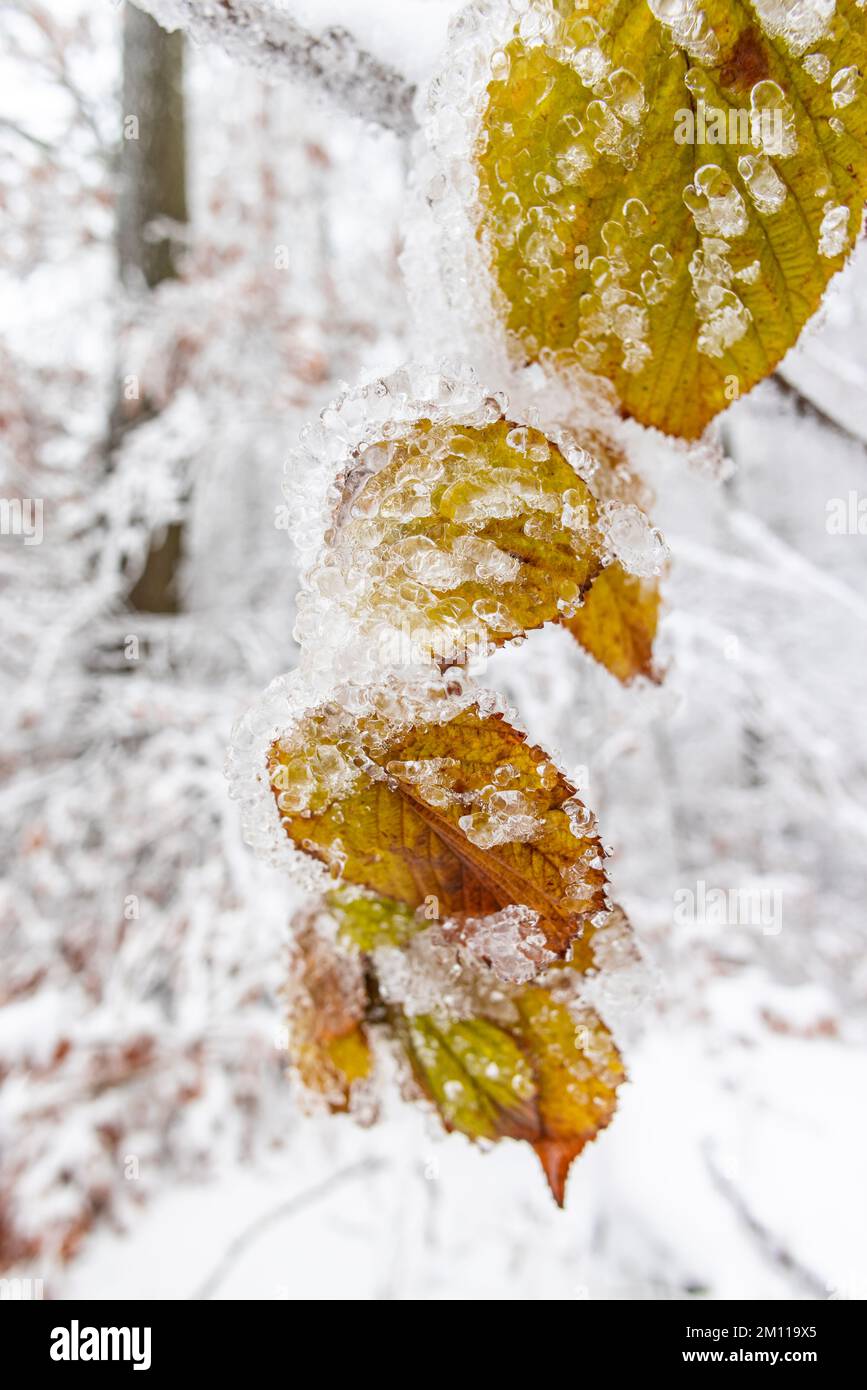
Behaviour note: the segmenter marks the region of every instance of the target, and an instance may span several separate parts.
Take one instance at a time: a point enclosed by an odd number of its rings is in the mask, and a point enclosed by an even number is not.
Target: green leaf
[[[340,940],[363,952],[370,952],[382,946],[403,947],[414,934],[425,927],[427,923],[403,903],[359,890],[344,888],[326,894],[326,904],[338,922]]]
[[[528,986],[509,996],[511,1022],[481,1018],[445,1022],[428,1015],[409,1018],[395,1011],[393,1023],[421,1088],[434,1103],[447,1130],[458,1130],[474,1140],[520,1139],[530,1143],[539,1157],[554,1198],[562,1207],[569,1168],[577,1155],[611,1120],[624,1070],[612,1038],[596,1015],[585,1009],[577,1017],[543,986]]]

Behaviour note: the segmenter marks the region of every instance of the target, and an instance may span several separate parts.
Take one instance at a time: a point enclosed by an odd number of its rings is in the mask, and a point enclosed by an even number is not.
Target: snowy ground
[[[96,1239],[61,1285],[65,1297],[179,1298],[306,1299],[542,1299],[863,1298],[867,1292],[867,1215],[860,1201],[865,1135],[857,1103],[867,1084],[865,1055],[835,1042],[779,1037],[758,1044],[740,1027],[712,1053],[698,1050],[694,1031],[660,1023],[631,1059],[632,1079],[617,1122],[586,1154],[573,1172],[566,1212],[554,1209],[531,1154],[514,1144],[483,1155],[458,1136],[443,1142],[410,1113],[393,1116],[375,1131],[359,1135],[348,1122],[294,1121],[288,1156],[217,1174],[200,1186],[176,1189],[155,1200],[131,1232]],[[742,984],[720,990],[743,1015]],[[856,1204],[842,1213],[840,1192],[852,1193]]]

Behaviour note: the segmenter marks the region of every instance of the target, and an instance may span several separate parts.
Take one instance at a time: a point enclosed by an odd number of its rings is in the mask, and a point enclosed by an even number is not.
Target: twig
[[[0,129],[7,131],[30,143],[44,153],[56,159],[58,152],[56,146],[34,134],[7,117],[0,116]]]
[[[706,1141],[702,1147],[704,1161],[714,1186],[723,1198],[731,1205],[740,1221],[753,1237],[767,1259],[799,1284],[809,1296],[819,1300],[827,1300],[830,1291],[820,1277],[799,1262],[791,1252],[755,1215],[740,1192],[718,1166],[713,1154],[710,1143]]]
[[[359,1177],[379,1172],[386,1166],[385,1160],[371,1157],[362,1160],[331,1175],[315,1186],[287,1200],[259,1217],[232,1241],[211,1273],[191,1297],[195,1300],[210,1300],[235,1261],[273,1224],[303,1211],[329,1195],[338,1188]]]
[[[770,379],[780,394],[792,404],[798,416],[812,419],[823,427],[831,429],[838,435],[863,448],[867,447],[865,440],[828,411],[816,403],[779,370]]]
[[[345,28],[332,27],[315,36],[290,16],[262,0],[223,0],[219,6],[202,7],[196,0],[137,0],[137,4],[166,28],[182,28],[195,43],[219,43],[233,58],[269,70],[274,77],[286,76],[320,92],[347,113],[382,126],[405,138],[417,128],[413,108],[415,88],[401,73],[362,48]]]
[[[867,619],[867,602],[853,589],[824,570],[777,534],[759,517],[734,508],[728,515],[729,528],[736,537],[777,566],[781,572],[787,571],[800,581],[831,599],[861,620]]]

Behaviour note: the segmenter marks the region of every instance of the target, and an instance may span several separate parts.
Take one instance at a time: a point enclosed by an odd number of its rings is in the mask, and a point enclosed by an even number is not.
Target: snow
[[[290,11],[311,32],[321,32],[333,26],[341,26],[350,30],[364,47],[415,81],[420,81],[427,77],[435,60],[445,46],[449,19],[461,9],[461,0],[379,0],[374,5],[364,0],[291,0]]]
[[[624,690],[556,628],[485,659],[480,674],[581,788],[611,853],[613,892],[635,925],[643,967],[614,939],[595,1003],[620,1038],[631,1076],[615,1121],[574,1165],[564,1213],[555,1210],[529,1147],[507,1142],[484,1152],[390,1092],[378,1126],[300,1113],[280,1052],[285,943],[302,884],[254,860],[221,772],[231,726],[299,656],[291,636],[298,576],[321,540],[280,486],[300,428],[346,389],[449,346],[435,291],[416,280],[414,331],[398,266],[410,145],[280,80],[269,84],[204,42],[188,49],[193,220],[184,278],[140,304],[114,292],[110,185],[97,146],[113,134],[118,15],[105,5],[76,33],[84,5],[56,5],[63,49],[89,96],[95,131],[40,62],[36,37],[4,58],[4,113],[48,141],[73,122],[58,169],[45,174],[37,146],[0,130],[0,182],[16,227],[1,239],[4,316],[2,495],[45,498],[45,544],[27,548],[1,537],[3,979],[0,1203],[15,1225],[10,1272],[43,1279],[51,1296],[427,1299],[863,1298],[867,1292],[865,1169],[867,747],[861,697],[867,660],[864,533],[831,529],[829,507],[864,497],[865,251],[863,245],[781,373],[815,408],[771,382],[734,406],[702,450],[682,451],[629,425],[615,426],[641,471],[641,499],[670,552],[660,657],[665,683]],[[453,3],[292,0],[283,10],[315,28],[344,24],[373,55],[416,83],[436,69]],[[182,612],[175,620],[133,612],[125,598],[154,532],[178,517],[187,523]],[[161,406],[157,418],[131,432],[108,475],[102,468],[106,409],[117,359]],[[781,930],[764,932],[761,920],[678,921],[677,894],[778,893]],[[657,537],[623,527],[626,554],[655,572],[664,558]],[[514,386],[562,422],[562,403],[530,373]],[[497,379],[497,352],[481,353],[479,380]],[[428,254],[420,232],[405,269]],[[340,647],[336,624],[322,655]]]
[[[120,1298],[188,1298],[199,1293],[233,1242],[263,1216],[345,1172],[343,1185],[312,1199],[306,1210],[275,1217],[226,1269],[212,1296],[245,1299],[510,1299],[798,1298],[818,1296],[816,1287],[787,1278],[768,1261],[713,1179],[709,1159],[736,1185],[746,1206],[831,1297],[862,1298],[867,1282],[864,1202],[841,1214],[840,1191],[857,1193],[863,1172],[864,1122],[850,1102],[865,1086],[865,1059],[836,1043],[779,1038],[709,1056],[696,1051],[694,1031],[660,1023],[655,1036],[631,1058],[632,1079],[616,1122],[587,1152],[572,1174],[568,1210],[560,1215],[538,1185],[532,1154],[513,1144],[483,1154],[459,1137],[430,1139],[417,1115],[395,1114],[360,1138],[345,1121],[307,1119],[295,1135],[291,1170],[271,1162],[219,1172],[205,1184],[159,1196],[133,1235],[105,1236],[77,1261],[65,1284],[66,1297],[91,1297],[108,1287]]]

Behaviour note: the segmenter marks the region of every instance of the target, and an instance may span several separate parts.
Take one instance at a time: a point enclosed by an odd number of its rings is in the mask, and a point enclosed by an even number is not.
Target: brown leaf
[[[304,853],[330,866],[333,875],[415,909],[435,902],[439,916],[478,918],[516,904],[535,912],[548,948],[561,957],[568,951],[589,965],[593,916],[605,907],[604,853],[592,818],[561,771],[498,712],[486,713],[473,693],[447,695],[441,682],[411,687],[395,682],[375,689],[343,686],[332,701],[301,717],[292,730],[271,746],[267,769],[286,835]]]
[[[325,1101],[333,1113],[349,1110],[353,1085],[370,1075],[372,1061],[364,1020],[367,997],[359,957],[340,952],[319,935],[313,918],[301,922],[294,935],[289,977],[286,989],[288,1046],[290,1061],[304,1087]]]
[[[574,1012],[542,986],[532,985],[510,994],[496,1021],[482,1017],[451,1022],[429,1015],[410,1017],[396,1013],[393,1023],[421,1089],[434,1103],[447,1130],[457,1130],[476,1140],[518,1139],[530,1143],[539,1158],[555,1200],[562,1207],[569,1168],[575,1157],[611,1121],[624,1071],[617,1049],[600,1019],[588,1009]]]

